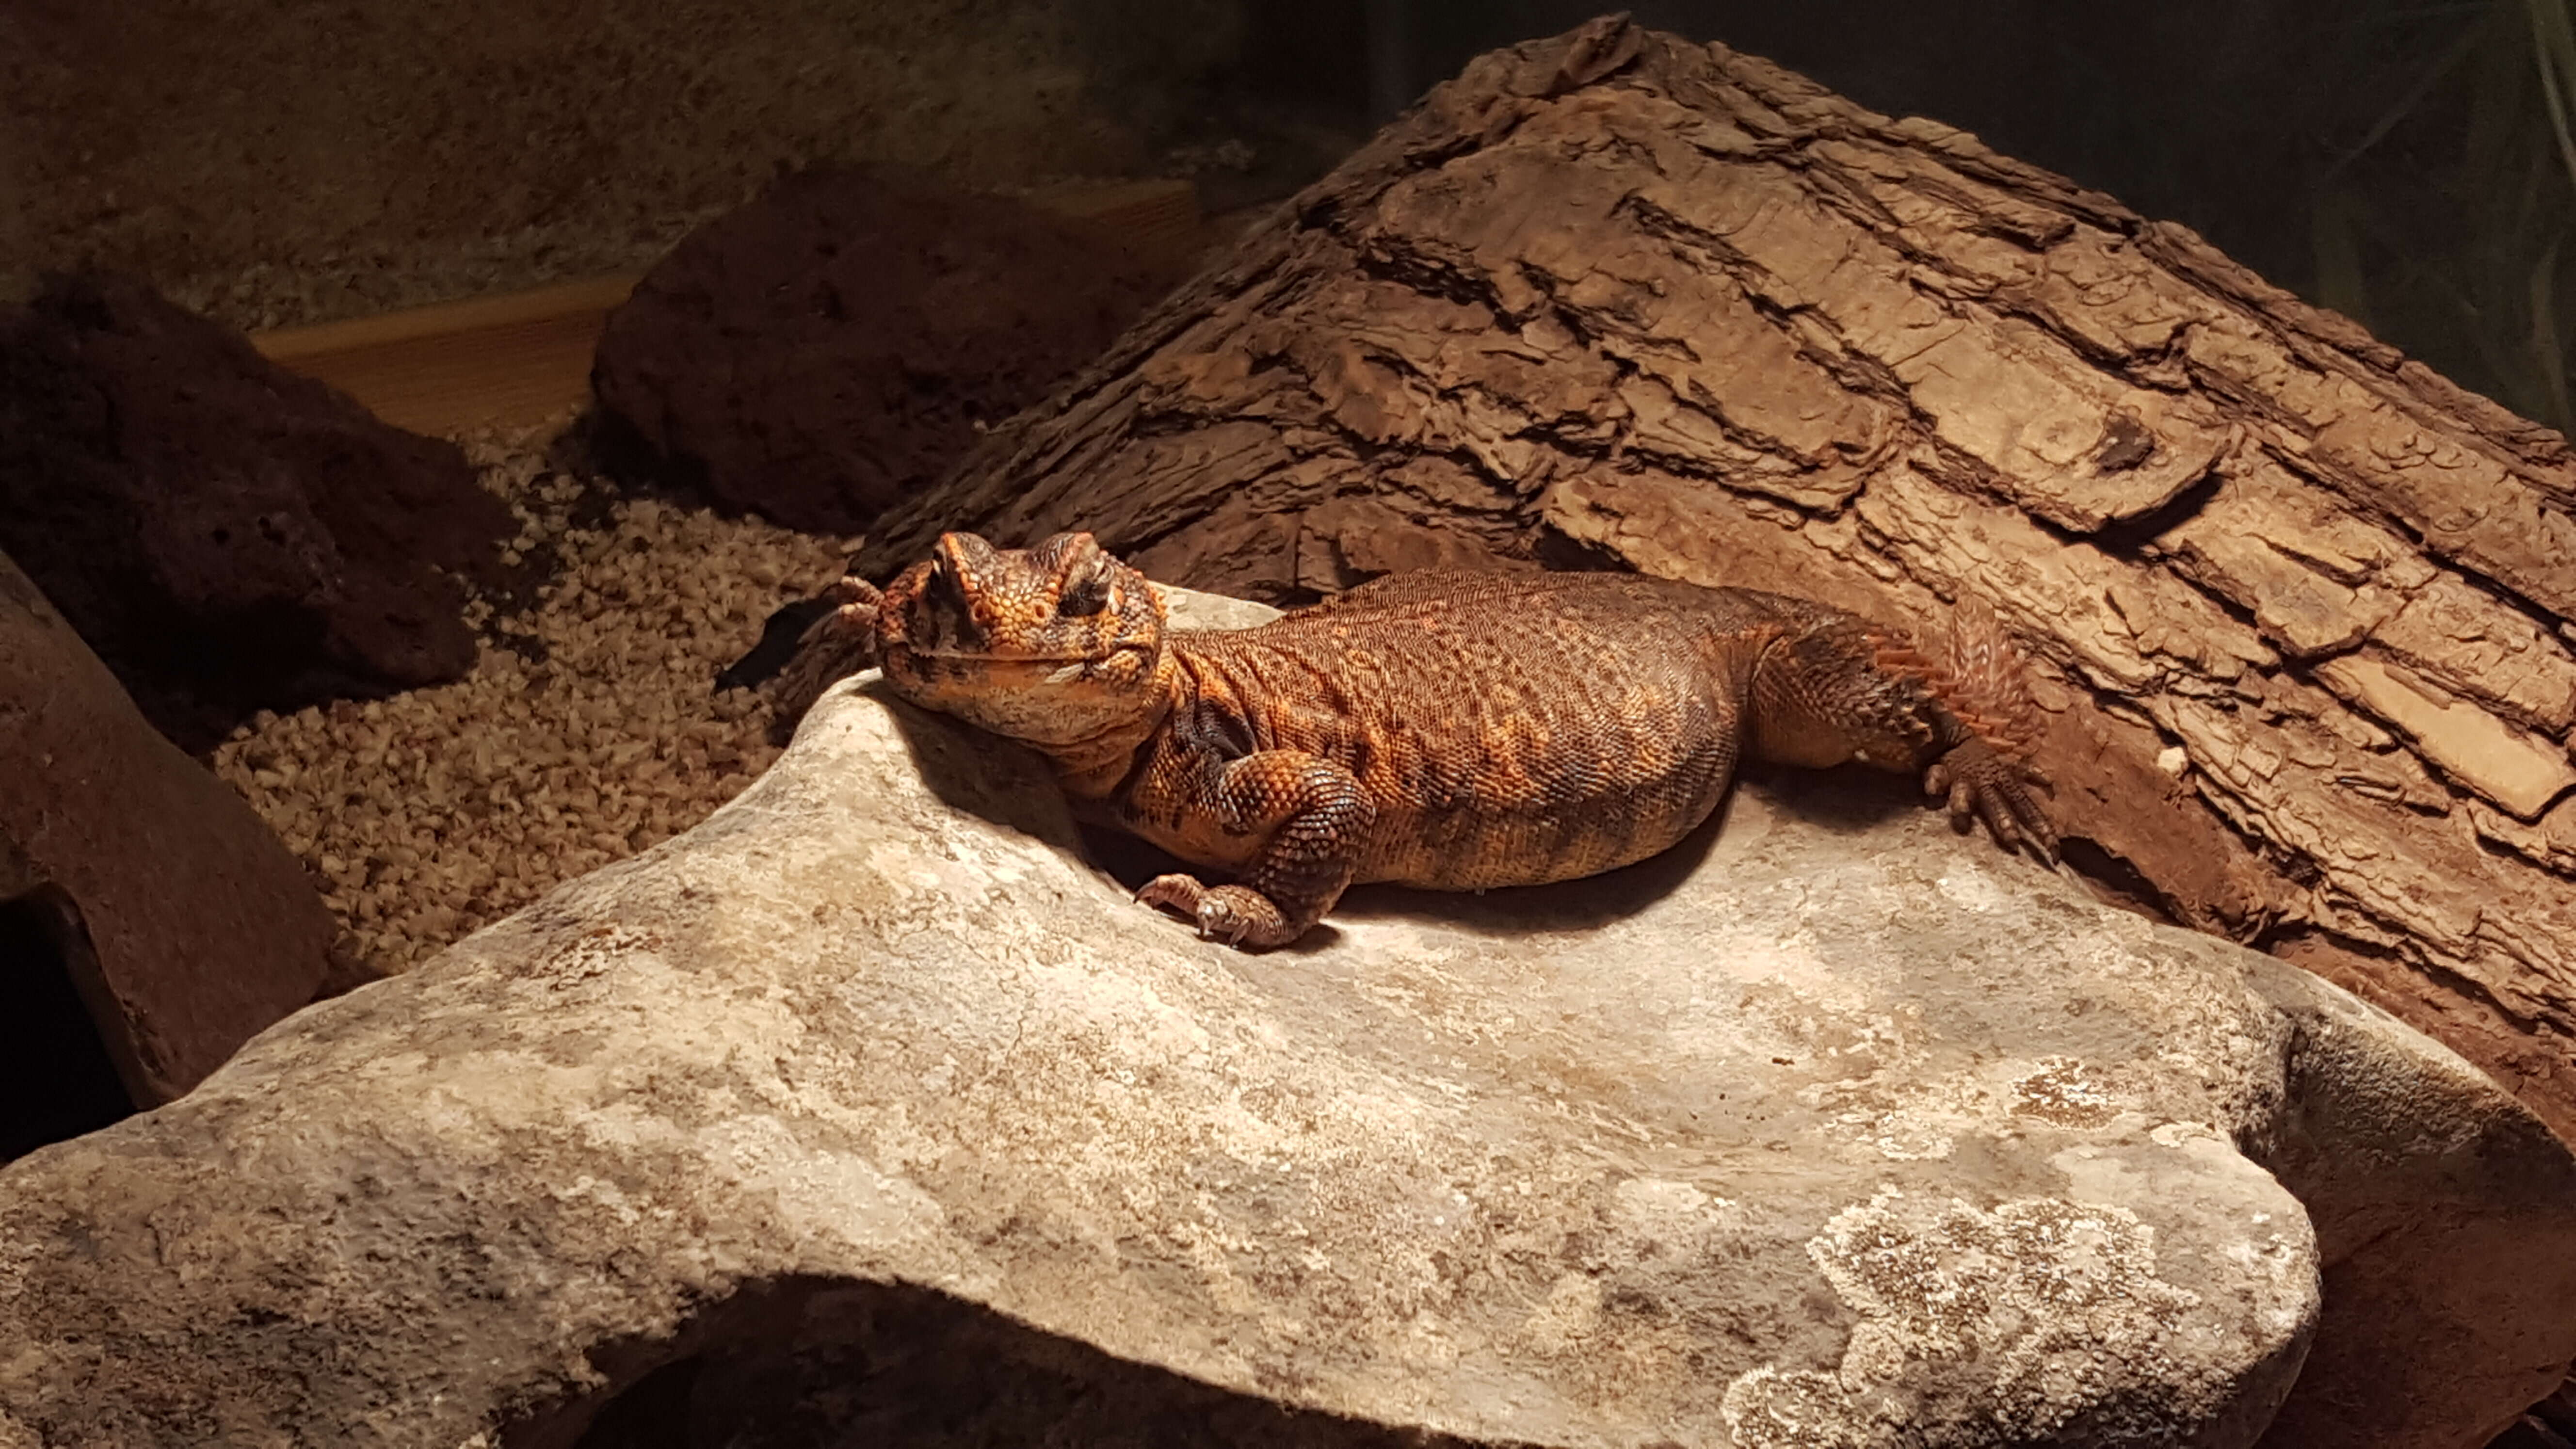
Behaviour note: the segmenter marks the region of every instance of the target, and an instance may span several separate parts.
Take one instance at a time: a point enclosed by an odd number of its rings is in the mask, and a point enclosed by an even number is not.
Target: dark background
[[[1396,109],[1483,49],[1564,31],[1595,13],[1590,0],[546,0],[0,0],[0,301],[43,269],[97,262],[141,273],[179,303],[244,328],[311,322],[648,266],[682,236],[792,170],[832,162],[893,162],[978,189],[1187,173],[1213,212],[1274,200],[1328,167]],[[2552,111],[2543,76],[2576,86],[2567,0],[1649,0],[1633,10],[1642,23],[1770,58],[1884,113],[1926,115],[2197,231],[2270,279],[2344,312],[2455,379],[2562,430],[2570,423],[2566,290],[2576,285],[2576,141]]]

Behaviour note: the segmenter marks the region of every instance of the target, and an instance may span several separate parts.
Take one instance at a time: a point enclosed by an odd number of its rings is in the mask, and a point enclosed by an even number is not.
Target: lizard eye
[[[1093,569],[1067,583],[1059,595],[1058,614],[1067,617],[1078,617],[1098,614],[1106,606],[1109,580],[1105,570]]]

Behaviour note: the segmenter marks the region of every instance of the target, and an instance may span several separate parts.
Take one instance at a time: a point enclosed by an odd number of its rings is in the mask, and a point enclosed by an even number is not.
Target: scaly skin
[[[2025,788],[2024,753],[2037,728],[2016,657],[1989,624],[1934,660],[1899,633],[1807,600],[1605,572],[1391,575],[1248,631],[1167,631],[1164,606],[1146,580],[1083,534],[1057,535],[1029,550],[1000,551],[974,535],[952,533],[884,590],[845,578],[780,686],[781,715],[792,720],[838,676],[876,665],[901,697],[1023,742],[1050,757],[1075,806],[1233,880],[1213,887],[1186,873],[1157,877],[1138,896],[1194,920],[1202,934],[1252,949],[1288,944],[1311,928],[1353,882],[1388,881],[1445,890],[1569,880],[1638,861],[1672,846],[1714,811],[1743,756],[1816,768],[1851,761],[1918,773],[1958,818],[1980,817],[2007,850],[2026,843],[2053,858],[2056,836]]]

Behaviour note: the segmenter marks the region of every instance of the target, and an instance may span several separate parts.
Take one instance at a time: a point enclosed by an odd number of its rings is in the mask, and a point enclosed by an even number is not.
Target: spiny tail
[[[2045,719],[2028,687],[2028,666],[1993,612],[1979,603],[1963,598],[1948,628],[1936,642],[1921,645],[1896,630],[1872,631],[1879,668],[1918,680],[1971,731],[1999,751],[2025,763],[2030,762],[2045,731]]]

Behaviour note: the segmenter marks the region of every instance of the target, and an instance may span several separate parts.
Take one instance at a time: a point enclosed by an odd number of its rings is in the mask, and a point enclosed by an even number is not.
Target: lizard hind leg
[[[2027,788],[2040,778],[2027,756],[2042,730],[2016,655],[1992,621],[1970,622],[1927,654],[1905,633],[1846,617],[1792,638],[1764,656],[1754,678],[1755,742],[1764,759],[1821,767],[1853,758],[1881,768],[1919,772],[1929,793],[1944,798],[1956,821],[1983,821],[1999,845],[2009,851],[2026,845],[2053,861],[2058,836]]]
[[[1955,822],[1982,820],[1999,845],[2010,851],[2026,844],[2051,863],[2057,861],[2059,840],[2048,816],[2031,797],[2029,786],[2048,780],[2034,758],[2046,725],[2028,686],[2028,667],[1994,613],[1983,604],[1964,597],[1929,658],[1881,643],[1880,666],[1902,673],[1910,660],[1923,685],[1967,734],[1924,770],[1926,793],[1944,798]]]

